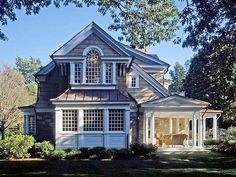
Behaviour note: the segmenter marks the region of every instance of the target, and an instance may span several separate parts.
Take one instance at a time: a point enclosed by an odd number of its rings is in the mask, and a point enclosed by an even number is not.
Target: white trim
[[[100,55],[103,56],[104,54],[102,50],[102,49],[97,46],[93,45],[90,45],[84,49],[83,54],[85,57],[89,51],[94,49],[99,51]]]
[[[75,63],[70,62],[70,84],[75,84],[74,80],[75,82],[75,74],[74,76],[75,70]]]
[[[116,83],[116,62],[112,62],[112,84],[115,85]]]
[[[92,89],[101,90],[111,90],[116,88],[114,85],[109,83],[110,84],[106,83],[104,84],[100,84],[94,85],[96,84],[91,84],[91,85],[86,83],[86,84],[83,85],[79,84],[75,84],[71,85],[71,89],[73,90],[73,89],[88,90],[94,90]]]

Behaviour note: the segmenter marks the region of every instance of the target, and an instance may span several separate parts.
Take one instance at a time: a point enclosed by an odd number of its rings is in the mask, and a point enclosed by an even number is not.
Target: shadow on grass
[[[102,177],[106,176],[117,177],[139,177],[158,176],[169,177],[173,176],[178,177],[201,177],[206,176],[217,177],[236,176],[236,161],[235,157],[220,154],[216,153],[194,153],[192,154],[184,153],[180,154],[160,155],[160,158],[156,160],[127,160],[101,161],[97,160],[83,161],[78,160],[46,161],[0,161],[0,176],[71,176]]]

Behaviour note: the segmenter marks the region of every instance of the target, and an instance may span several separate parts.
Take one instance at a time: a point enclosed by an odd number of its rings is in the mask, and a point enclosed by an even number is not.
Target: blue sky
[[[41,10],[38,15],[27,16],[23,10],[17,12],[17,16],[18,20],[13,22],[9,22],[7,26],[3,26],[3,32],[8,36],[9,40],[7,41],[0,41],[0,63],[2,63],[14,65],[15,59],[17,56],[29,58],[30,56],[40,58],[44,66],[51,61],[49,55],[51,54],[72,37],[81,30],[88,24],[94,21],[101,27],[107,31],[110,35],[116,39],[119,34],[119,32],[108,31],[107,27],[113,22],[109,15],[104,16],[97,12],[96,7],[82,8],[83,9],[72,6],[57,8],[51,6]],[[171,42],[163,42],[149,48],[150,53],[156,53],[159,57],[159,58],[173,66],[177,61],[182,64],[193,56],[193,52],[192,49],[181,48],[181,45],[176,45]],[[178,35],[182,35],[183,31],[178,31]]]

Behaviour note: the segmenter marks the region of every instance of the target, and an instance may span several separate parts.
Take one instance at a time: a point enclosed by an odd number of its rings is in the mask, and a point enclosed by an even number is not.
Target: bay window
[[[84,110],[84,118],[83,116],[84,121],[83,123],[84,127],[84,131],[103,131],[103,110],[99,110],[99,109],[97,110]]]
[[[115,109],[113,110],[109,110],[109,131],[124,131],[124,110]]]
[[[62,110],[62,130],[65,131],[77,131],[77,119],[78,115],[77,110]]]

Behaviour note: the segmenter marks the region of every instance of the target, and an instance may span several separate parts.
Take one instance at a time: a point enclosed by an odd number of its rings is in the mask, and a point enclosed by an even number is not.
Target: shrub
[[[204,145],[219,145],[220,144],[220,140],[209,139],[205,139],[207,140],[204,140]]]
[[[69,150],[66,155],[66,159],[78,159],[80,154],[81,154],[81,151],[76,149],[72,149],[74,150]]]
[[[90,152],[90,158],[95,159],[108,159],[112,157],[111,151],[110,151],[103,147],[95,147],[89,150]]]
[[[45,141],[41,142],[35,143],[33,150],[34,148],[34,155],[37,157],[43,158],[47,158],[54,149],[54,146],[48,141]]]
[[[55,150],[51,152],[49,156],[49,159],[54,160],[60,160],[65,159],[67,155],[66,151],[62,150]]]
[[[224,142],[217,146],[213,147],[212,151],[213,150],[223,152],[236,152],[236,127],[231,127],[229,128],[228,129],[228,133],[225,138],[224,141]]]
[[[150,144],[150,145],[143,144],[137,143],[132,144],[130,145],[131,155],[135,157],[143,156],[147,158],[151,157],[152,154],[156,151],[157,147],[154,146]]]
[[[114,160],[127,160],[131,158],[131,156],[129,150],[125,149],[119,149],[121,150],[116,150],[116,151],[113,157]]]
[[[7,136],[6,139],[1,141],[0,144],[0,156],[3,158],[9,159],[10,158],[25,158],[30,157],[30,154],[28,152],[30,148],[34,145],[35,140],[32,136],[22,135],[10,135],[12,136]]]
[[[81,152],[81,154],[79,154],[79,159],[88,159],[90,156],[90,152],[89,148],[81,148],[79,149]]]

